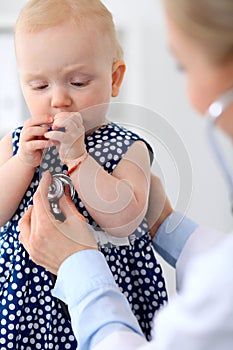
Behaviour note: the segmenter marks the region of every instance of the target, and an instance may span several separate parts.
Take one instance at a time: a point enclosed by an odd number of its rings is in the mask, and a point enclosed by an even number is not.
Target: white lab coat
[[[189,350],[233,350],[233,278],[232,274],[233,266],[233,235],[230,234],[223,238],[223,234],[198,228],[195,233],[191,236],[186,244],[177,264],[177,277],[179,292],[160,313],[154,321],[154,334],[153,341],[147,343],[141,336],[129,331],[119,331],[111,334],[95,346],[93,350]]]

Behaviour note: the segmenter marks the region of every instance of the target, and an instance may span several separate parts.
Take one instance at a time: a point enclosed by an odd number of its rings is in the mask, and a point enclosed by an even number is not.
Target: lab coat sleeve
[[[198,251],[196,256],[188,262],[187,270],[183,280],[181,291],[170,302],[167,308],[160,313],[155,322],[155,333],[156,347],[153,349],[166,350],[205,350],[209,349],[214,350],[229,350],[233,349],[233,309],[232,305],[233,285],[232,275],[233,257],[233,234],[228,235],[226,234],[217,241],[213,240],[209,247],[208,251]]]
[[[176,288],[178,292],[181,288],[184,279],[190,263],[194,258],[199,256],[218,245],[220,243],[225,239],[226,234],[209,228],[207,227],[199,226],[189,237],[186,241],[177,261],[176,266]]]
[[[171,265],[176,268],[176,286],[177,290],[181,290],[181,285],[184,278],[185,272],[189,263],[195,256],[203,253],[220,242],[224,238],[224,233],[202,226],[200,226],[191,219],[178,212],[174,212],[162,223],[153,239],[153,245],[156,251]]]
[[[213,240],[208,252],[201,251],[189,262],[182,289],[159,314],[156,318],[154,324],[154,336],[152,342],[145,344],[139,344],[130,332],[124,333],[116,331],[99,343],[94,349],[97,350],[118,349],[131,350],[135,349],[139,350],[210,350],[232,350],[233,346],[233,309],[232,305],[233,285],[232,275],[233,257],[233,235],[223,235],[218,242]],[[113,348],[110,344],[114,344]]]

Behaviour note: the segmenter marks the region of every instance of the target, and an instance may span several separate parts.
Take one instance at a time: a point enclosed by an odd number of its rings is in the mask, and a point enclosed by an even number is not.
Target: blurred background
[[[139,0],[104,0],[103,2],[113,14],[120,41],[124,49],[127,68],[122,90],[116,101],[131,105],[155,115],[154,122],[152,117],[143,121],[146,131],[158,127],[156,115],[163,117],[182,143],[189,156],[189,164],[183,164],[183,169],[192,166],[192,178],[188,190],[188,198],[181,209],[185,210],[189,216],[201,224],[213,227],[219,230],[228,231],[232,228],[233,224],[227,187],[209,148],[205,132],[205,121],[190,107],[186,98],[185,85],[185,75],[179,72],[167,45],[163,14],[160,0],[147,0],[143,2]],[[20,90],[14,52],[13,31],[15,20],[25,0],[0,0],[0,133],[1,137],[14,127],[22,124],[29,115]],[[179,184],[179,172],[183,170],[177,168],[176,160],[172,155],[172,151],[160,142],[154,142],[153,146],[162,175],[166,191],[174,207],[176,206],[179,193],[187,184],[183,182]],[[169,291],[172,295],[174,289],[174,271],[162,262],[168,282]],[[187,183],[189,184],[191,176],[187,175]]]

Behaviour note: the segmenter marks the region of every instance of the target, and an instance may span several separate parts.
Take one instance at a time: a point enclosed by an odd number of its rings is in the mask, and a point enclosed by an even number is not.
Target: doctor
[[[68,198],[63,197],[60,204],[66,216],[66,221],[62,223],[55,221],[49,210],[47,195],[51,175],[45,174],[42,179],[41,184],[34,198],[34,207],[29,209],[20,222],[20,239],[35,262],[42,265],[58,276],[53,294],[68,304],[74,332],[77,337],[81,350],[92,349],[113,349],[204,350],[233,350],[233,281],[232,277],[233,255],[233,235],[207,231],[185,217],[178,228],[168,235],[164,232],[171,216],[180,215],[176,212],[169,215],[169,204],[165,206],[164,211],[154,227],[155,234],[154,245],[167,260],[176,265],[179,293],[160,313],[155,320],[155,331],[153,339],[150,343],[146,342],[125,298],[117,288],[103,256],[97,249],[89,228],[77,212]],[[230,188],[233,194],[232,176],[216,143],[214,129],[219,126],[233,140],[233,0],[164,0],[169,43],[176,60],[186,73],[188,94],[191,104],[202,114],[208,114],[210,138],[219,159]],[[163,191],[154,177],[151,190],[157,192],[153,199],[158,202],[161,197],[156,194]],[[80,245],[67,237],[72,237],[72,232],[80,232]],[[73,266],[77,267],[76,274],[72,274]]]

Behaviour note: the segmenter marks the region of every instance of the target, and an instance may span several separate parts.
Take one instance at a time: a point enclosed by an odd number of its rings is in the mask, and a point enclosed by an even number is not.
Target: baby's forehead
[[[15,41],[22,39],[26,37],[34,37],[32,36],[39,37],[48,34],[48,37],[51,32],[58,30],[61,37],[66,36],[70,34],[70,37],[74,36],[74,33],[79,38],[81,34],[86,37],[90,37],[90,39],[95,38],[101,37],[103,44],[106,39],[110,41],[114,39],[113,35],[110,30],[106,30],[106,28],[103,24],[99,19],[94,17],[92,18],[85,18],[81,17],[79,21],[77,21],[72,18],[68,18],[58,22],[52,25],[42,26],[40,25],[36,26],[36,23],[33,27],[29,24],[25,24],[25,26],[15,30]],[[66,31],[64,33],[58,29],[62,28]],[[53,39],[51,36],[51,41]]]
[[[32,29],[28,27],[21,28],[21,30],[15,31],[15,35],[16,47],[18,41],[24,41],[28,39],[36,39],[39,46],[44,41],[40,38],[47,38],[53,45],[55,39],[58,40],[58,44],[62,45],[62,40],[68,40],[73,42],[77,44],[81,41],[88,41],[89,45],[103,47],[111,49],[113,48],[114,39],[110,31],[106,30],[101,23],[97,19],[93,20],[89,18],[82,18],[82,20],[78,22],[75,21],[71,18],[60,22],[55,25],[51,25],[40,27],[36,27]]]
[[[51,20],[48,18],[38,18],[34,21],[27,19],[18,19],[15,26],[15,34],[22,33],[37,33],[43,30],[48,30],[54,27],[67,25],[68,26],[73,25],[73,30],[81,30],[89,28],[93,28],[97,32],[99,31],[111,35],[112,27],[110,22],[98,16],[93,13],[86,16],[81,14],[78,16],[68,15],[68,14],[61,17],[56,18],[56,17]]]
[[[111,36],[109,32],[103,29],[103,27],[96,20],[92,21],[89,19],[83,19],[81,22],[77,23],[72,20],[68,19],[68,20],[60,22],[55,25],[34,27],[32,31],[30,26],[23,29],[15,32],[15,42],[29,39],[34,37],[38,41],[38,45],[44,41],[39,39],[48,37],[48,40],[52,43],[54,39],[60,37],[60,45],[63,39],[68,38],[78,43],[80,41],[89,39],[89,45],[94,45],[94,41],[96,41],[96,45],[105,44],[107,39],[107,41],[111,42]]]
[[[77,61],[81,65],[93,64],[93,61],[100,62],[110,62],[112,63],[115,57],[115,48],[108,35],[97,30],[94,26],[81,26],[72,23],[64,22],[61,25],[53,26],[46,29],[40,30],[30,33],[26,31],[17,32],[15,45],[16,55],[18,64],[25,66],[25,62],[31,64],[38,65],[38,58],[48,61],[56,61],[56,67],[70,65]],[[55,70],[55,62],[53,67]]]

